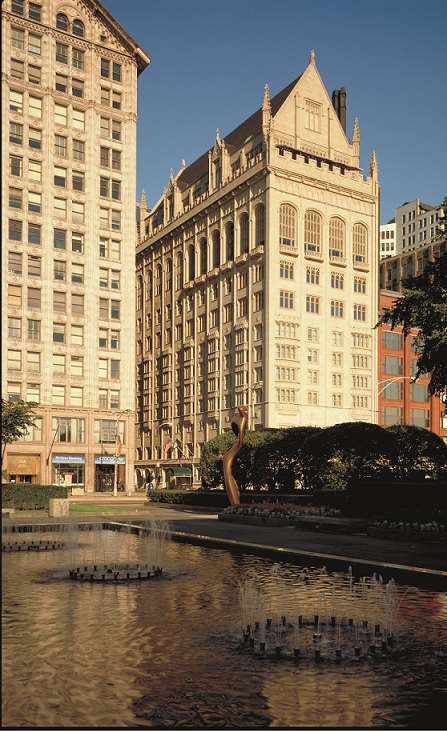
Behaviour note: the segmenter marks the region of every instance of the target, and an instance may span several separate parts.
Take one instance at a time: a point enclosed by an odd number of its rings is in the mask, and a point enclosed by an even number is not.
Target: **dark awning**
[[[168,474],[169,473],[174,477],[192,477],[191,467],[171,467],[167,469]]]

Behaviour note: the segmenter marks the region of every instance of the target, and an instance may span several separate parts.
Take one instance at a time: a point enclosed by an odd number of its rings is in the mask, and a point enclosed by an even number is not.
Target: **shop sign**
[[[125,461],[125,456],[117,456],[117,457],[110,455],[95,455],[95,464],[106,465],[125,464],[126,460]]]
[[[85,456],[81,455],[52,455],[52,463],[66,463],[85,464]]]

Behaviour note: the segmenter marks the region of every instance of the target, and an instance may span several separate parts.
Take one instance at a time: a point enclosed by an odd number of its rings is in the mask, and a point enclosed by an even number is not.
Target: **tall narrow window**
[[[366,226],[360,223],[356,223],[353,227],[353,264],[367,264],[367,251],[368,239]]]
[[[193,245],[190,245],[188,249],[188,279],[190,280],[194,279],[195,275],[195,254]]]
[[[232,261],[234,258],[234,226],[233,222],[228,222],[225,227],[225,232],[226,254],[226,261]]]
[[[296,228],[296,211],[294,207],[288,204],[282,204],[280,207],[280,242],[279,240],[280,247],[284,247],[295,248],[296,244],[295,234]]]
[[[255,246],[263,246],[265,243],[265,208],[263,204],[258,204],[255,209]]]
[[[239,235],[240,243],[239,241],[240,249],[239,254],[248,253],[249,249],[249,218],[247,213],[242,213],[239,218]]]
[[[199,250],[200,248],[200,274],[205,274],[207,271],[207,241],[204,237],[200,241]]]
[[[62,13],[58,13],[56,19],[56,27],[61,30],[64,31],[68,31],[68,19],[66,15]]]
[[[345,225],[341,218],[335,217],[331,217],[329,225],[329,256],[332,260],[341,262],[344,261],[345,255]]]
[[[321,244],[322,216],[316,211],[312,210],[308,210],[305,212],[304,223],[304,242],[305,254],[321,256],[322,251]]]
[[[214,231],[212,237],[212,243],[213,241],[212,250],[212,264],[213,268],[220,267],[220,234],[218,231]]]

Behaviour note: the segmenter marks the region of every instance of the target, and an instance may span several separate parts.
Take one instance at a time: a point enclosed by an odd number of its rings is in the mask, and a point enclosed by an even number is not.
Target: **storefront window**
[[[84,487],[85,465],[85,458],[81,455],[53,455],[52,461],[53,465],[52,483],[56,485],[64,485],[69,488],[73,486],[80,487]]]

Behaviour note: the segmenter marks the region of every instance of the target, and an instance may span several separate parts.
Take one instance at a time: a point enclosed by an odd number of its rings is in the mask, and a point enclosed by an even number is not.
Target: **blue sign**
[[[85,463],[85,456],[81,455],[52,455],[52,463],[72,463],[81,464]]]
[[[95,464],[111,465],[120,464],[125,464],[125,456],[121,456],[103,455],[95,455]]]

